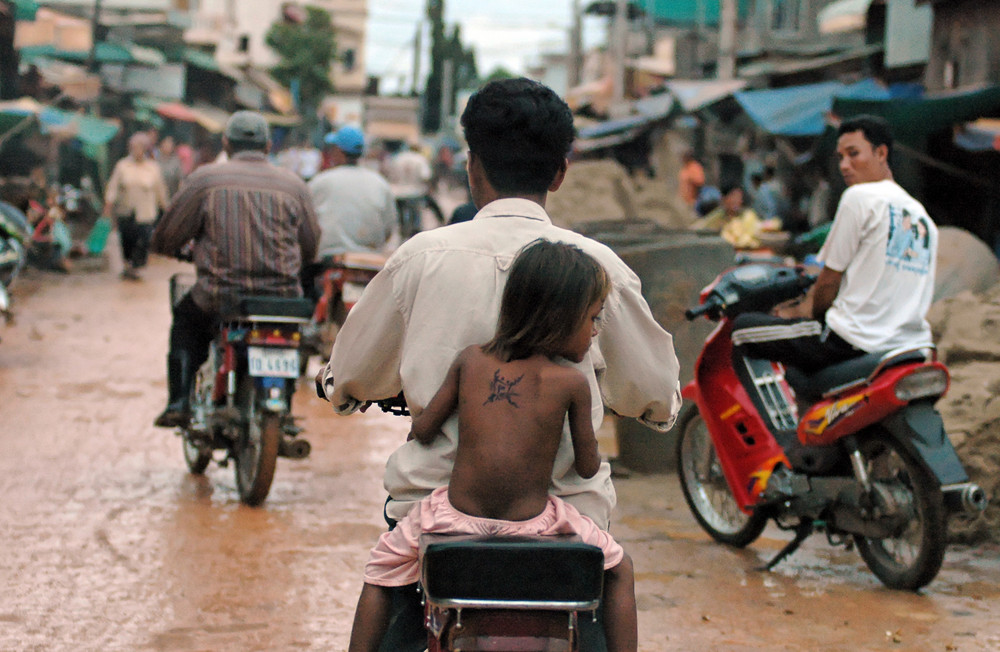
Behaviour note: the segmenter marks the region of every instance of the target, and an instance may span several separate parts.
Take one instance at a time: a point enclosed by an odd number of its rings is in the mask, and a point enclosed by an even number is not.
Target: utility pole
[[[626,48],[628,33],[628,0],[616,0],[615,14],[613,18],[611,46],[613,64],[612,69],[612,95],[609,110],[610,117],[620,117],[626,113],[624,102],[625,84],[625,70]]]
[[[568,84],[568,88],[573,88],[577,86],[581,83],[582,71],[582,21],[580,0],[574,0],[572,10],[573,14],[571,26],[569,34],[569,41]]]
[[[91,27],[92,42],[87,59],[87,71],[93,73],[97,72],[98,68],[96,52],[101,30],[100,21],[100,17],[102,0],[95,0],[94,8],[92,16]]]
[[[736,0],[721,0],[720,15],[719,49],[717,63],[717,79],[728,80],[735,78],[736,58],[736,42],[737,8]]]
[[[418,22],[414,40],[414,47],[412,73],[412,81],[411,96],[419,96],[419,91],[420,73],[422,50],[423,19]]]
[[[453,92],[454,68],[454,61],[449,58],[443,60],[442,65],[442,87],[440,107],[440,131],[446,131],[450,130],[452,124],[451,117],[451,100]]]

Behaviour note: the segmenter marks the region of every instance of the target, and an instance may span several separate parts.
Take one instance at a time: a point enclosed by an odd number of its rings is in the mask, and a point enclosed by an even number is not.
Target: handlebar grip
[[[688,321],[692,321],[697,318],[709,312],[716,306],[711,302],[707,302],[694,308],[690,308],[685,311],[685,317]]]

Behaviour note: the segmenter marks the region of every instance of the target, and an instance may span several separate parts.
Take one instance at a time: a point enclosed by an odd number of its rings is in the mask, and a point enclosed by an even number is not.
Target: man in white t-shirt
[[[864,354],[904,347],[917,347],[932,344],[930,327],[925,318],[932,301],[937,247],[937,230],[923,206],[894,181],[889,162],[893,138],[885,120],[872,116],[858,116],[840,124],[837,151],[840,170],[848,186],[841,198],[829,235],[817,258],[825,264],[816,282],[803,301],[777,307],[772,314],[747,313],[734,320],[733,343],[747,356],[775,360],[808,372]]]

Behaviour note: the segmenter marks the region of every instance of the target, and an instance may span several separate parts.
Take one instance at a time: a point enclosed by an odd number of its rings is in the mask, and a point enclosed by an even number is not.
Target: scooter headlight
[[[895,384],[894,391],[898,400],[905,402],[910,402],[921,398],[938,397],[944,394],[948,386],[948,375],[943,369],[935,367],[928,367],[914,372],[902,378]]]

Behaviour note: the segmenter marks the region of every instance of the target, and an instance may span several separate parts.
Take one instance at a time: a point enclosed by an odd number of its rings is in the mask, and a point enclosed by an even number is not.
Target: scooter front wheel
[[[741,510],[729,487],[705,422],[693,407],[688,416],[682,421],[677,440],[678,475],[685,499],[697,521],[712,538],[719,542],[741,548],[747,546],[759,537],[767,523],[767,517],[758,512],[747,514]]]
[[[917,590],[932,581],[941,568],[947,542],[946,519],[942,496],[937,480],[907,452],[896,440],[884,433],[879,436],[862,441],[859,448],[865,461],[870,480],[876,488],[874,509],[877,513],[886,517],[906,516],[906,523],[895,536],[881,539],[854,536],[858,551],[868,567],[887,587],[902,590]]]
[[[281,420],[279,415],[259,409],[253,378],[245,375],[241,380],[238,392],[238,403],[246,420],[236,444],[236,456],[235,473],[237,486],[241,501],[250,506],[257,506],[266,499],[274,476],[281,437]]]

